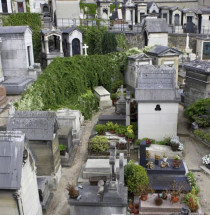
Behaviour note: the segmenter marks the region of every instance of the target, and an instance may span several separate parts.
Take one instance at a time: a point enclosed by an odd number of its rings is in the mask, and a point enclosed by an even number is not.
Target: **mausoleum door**
[[[80,55],[81,54],[80,51],[80,40],[76,38],[72,40],[72,53],[73,57],[75,55]]]
[[[17,2],[18,10],[19,13],[24,13],[24,9],[23,2]]]
[[[174,18],[174,22],[175,26],[179,26],[179,14],[175,14]]]
[[[8,13],[7,0],[1,0],[2,6],[2,12],[4,13]]]

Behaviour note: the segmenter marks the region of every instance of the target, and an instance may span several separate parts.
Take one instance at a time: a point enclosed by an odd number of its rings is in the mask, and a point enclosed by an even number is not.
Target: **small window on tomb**
[[[161,111],[161,108],[159,104],[157,104],[155,110],[156,111]]]

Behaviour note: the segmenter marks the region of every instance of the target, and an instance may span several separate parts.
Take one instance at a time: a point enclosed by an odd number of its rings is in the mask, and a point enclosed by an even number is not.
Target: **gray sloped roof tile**
[[[1,27],[0,28],[0,34],[24,34],[27,28],[29,28],[29,26],[3,26]]]
[[[7,130],[13,131],[18,130],[19,130],[25,133],[28,140],[53,140],[53,134],[56,133],[59,128],[59,126],[55,112],[51,111],[16,111],[14,116],[8,119]]]
[[[147,18],[145,19],[144,20],[143,29],[145,28],[148,33],[167,33],[168,31],[168,24],[167,24],[165,19],[163,18]]]
[[[0,189],[19,189],[21,184],[22,165],[23,161],[23,155],[25,140],[25,136],[22,132],[16,131],[18,132],[2,132],[1,130],[0,135]]]

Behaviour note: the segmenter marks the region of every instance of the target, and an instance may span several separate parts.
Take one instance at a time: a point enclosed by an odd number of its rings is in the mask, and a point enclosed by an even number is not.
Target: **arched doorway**
[[[80,40],[76,38],[72,40],[72,56],[76,55],[80,55]]]

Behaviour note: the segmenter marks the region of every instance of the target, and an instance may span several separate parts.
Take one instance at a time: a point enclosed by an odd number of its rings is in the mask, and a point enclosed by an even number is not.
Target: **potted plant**
[[[210,168],[210,154],[208,155],[206,155],[202,157],[203,165],[204,163],[209,170]]]
[[[62,144],[59,144],[59,147],[60,155],[65,156],[66,152],[66,148],[68,147]]]
[[[177,155],[176,155],[173,160],[172,163],[172,167],[175,168],[180,168],[181,162],[180,157]]]
[[[188,193],[184,196],[183,201],[189,208],[191,211],[192,212],[197,212],[197,211],[199,207],[199,202],[198,198],[195,193],[195,191],[193,188],[192,191]]]
[[[181,193],[183,189],[183,186],[181,186],[175,182],[173,182],[171,186],[171,192],[170,190],[171,200],[170,198],[171,202],[176,203],[180,200],[179,199]]]
[[[158,206],[162,205],[163,202],[162,197],[161,199],[159,192],[157,196],[155,199],[155,204]]]
[[[99,124],[95,126],[95,130],[98,134],[103,135],[104,135],[107,130],[107,126],[102,124]]]
[[[114,134],[115,132],[115,124],[114,126],[113,122],[108,121],[106,124],[107,128],[108,129],[110,133]]]
[[[117,129],[116,130],[116,131],[118,135],[118,136],[123,137],[125,136],[125,133],[127,129],[126,126],[120,125],[119,125]]]
[[[165,153],[163,155],[163,162],[167,162],[168,157],[167,157]]]
[[[167,191],[166,189],[162,191],[162,195],[161,198],[165,200],[166,200],[168,195],[167,196],[168,192],[168,189]]]
[[[79,195],[79,190],[75,188],[76,187],[72,184],[68,183],[66,187],[66,189],[68,192],[70,198],[74,198],[74,199],[78,197]]]
[[[153,187],[148,183],[149,184],[139,184],[137,188],[137,192],[140,197],[140,198],[142,201],[146,201],[148,197],[149,192],[150,193],[152,193],[155,191],[151,188]]]
[[[155,164],[158,165],[159,165],[160,157],[159,155],[155,154]]]
[[[125,136],[127,137],[128,141],[132,141],[133,140],[135,136],[132,128],[132,125],[128,125],[130,126],[127,126],[127,131],[126,129]]]
[[[112,100],[112,105],[115,105],[117,100],[118,96],[116,93],[112,93],[114,94],[110,94],[112,95],[110,96]]]
[[[151,144],[151,139],[147,138],[149,139],[146,139],[146,147],[149,147]]]

